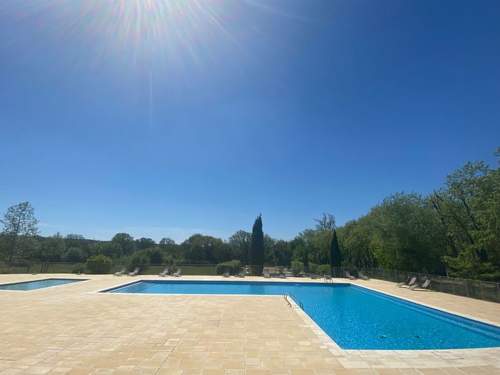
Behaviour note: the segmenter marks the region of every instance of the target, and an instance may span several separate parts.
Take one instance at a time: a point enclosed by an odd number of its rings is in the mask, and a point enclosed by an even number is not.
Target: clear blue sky
[[[104,240],[119,231],[159,239],[166,235],[178,241],[197,231],[226,238],[238,229],[249,230],[256,216],[262,212],[265,231],[276,238],[291,238],[324,212],[333,212],[340,224],[361,215],[386,196],[399,191],[426,193],[442,185],[447,174],[469,160],[493,161],[492,153],[500,143],[500,1],[362,0],[191,1],[5,0],[0,5],[0,212],[19,201],[30,200],[35,207],[42,234],[75,233]]]

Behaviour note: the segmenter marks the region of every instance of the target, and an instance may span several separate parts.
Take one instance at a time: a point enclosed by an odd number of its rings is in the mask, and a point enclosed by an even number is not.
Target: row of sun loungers
[[[127,273],[126,267],[117,272],[113,274],[116,276],[123,276],[128,274],[130,276],[135,276],[139,275],[140,271],[140,267],[136,267],[132,272]],[[162,277],[171,276],[176,277],[180,277],[182,274],[181,268],[176,271],[170,274],[170,270],[167,266],[158,276]]]
[[[276,277],[279,278],[283,278],[283,279],[287,277],[287,274],[283,272],[271,272],[267,270],[264,270],[263,273],[263,277],[268,278]]]
[[[182,271],[181,269],[177,269],[174,273],[172,268],[166,267],[158,276],[162,277],[171,276],[175,277],[179,277],[182,275]]]
[[[408,277],[406,281],[397,284],[398,287],[407,288],[411,290],[430,290],[431,280],[427,278],[419,284],[416,276]],[[351,280],[358,279],[352,275],[349,271],[345,271],[345,277]],[[370,278],[361,272],[358,273],[359,278],[363,280],[367,280]]]
[[[397,286],[403,288],[407,288],[411,290],[429,290],[431,283],[431,279],[426,279],[421,283],[417,283],[417,276],[408,277],[406,281],[398,283]],[[183,274],[180,268],[175,271],[175,273],[173,268],[167,267],[157,276],[164,277],[168,276],[179,277]],[[287,276],[286,272],[272,273],[267,269],[264,269],[263,276],[266,278],[276,277],[281,278],[286,278]],[[126,267],[114,274],[116,276],[124,276],[122,275],[137,276],[140,272],[140,268],[138,267],[131,272],[127,272]],[[345,271],[345,277],[351,280],[355,280],[358,278],[354,276],[348,271]],[[359,279],[367,280],[370,278],[361,272],[358,272]],[[246,273],[244,270],[235,275],[237,277],[245,277]],[[308,276],[314,279],[320,278],[320,275],[310,274]],[[231,277],[229,272],[224,272],[223,277]],[[324,280],[328,280],[332,277],[328,275],[323,275]]]
[[[243,271],[242,271],[237,274],[233,276],[243,278],[246,276],[246,273]],[[231,276],[230,272],[224,272],[222,276],[227,278]]]
[[[348,271],[345,271],[345,277],[351,280],[355,280],[359,278],[363,280],[369,280],[369,277],[365,275],[365,274],[360,271],[358,273],[358,277],[354,276]]]
[[[135,276],[139,274],[140,270],[139,268],[134,269],[134,271],[127,273],[127,272],[126,268],[123,268],[123,269],[113,274],[116,276],[121,276],[129,274],[127,275],[131,276]]]

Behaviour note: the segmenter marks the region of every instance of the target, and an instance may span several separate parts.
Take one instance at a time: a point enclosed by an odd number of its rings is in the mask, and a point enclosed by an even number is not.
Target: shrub
[[[329,264],[322,264],[318,266],[318,270],[317,271],[319,275],[330,275],[331,271],[331,268]]]
[[[85,266],[82,264],[78,264],[74,266],[71,273],[80,274],[85,272]]]
[[[304,269],[304,265],[302,262],[298,261],[292,261],[291,264],[291,272],[295,275],[293,276],[298,276]]]
[[[358,277],[358,269],[355,267],[348,267],[348,269],[347,269],[351,275],[356,276],[354,277]]]
[[[103,274],[107,273],[111,270],[112,264],[112,259],[104,255],[97,255],[89,258],[88,259],[86,263],[86,268],[91,272],[89,273],[99,274]]]
[[[317,274],[318,272],[318,264],[313,263],[309,263],[309,270],[308,268],[309,273],[313,274]]]
[[[128,265],[128,269],[131,271],[136,270],[134,269],[138,268],[142,270],[146,269],[149,265],[150,260],[148,256],[142,252],[138,252],[131,257]]]
[[[154,249],[149,250],[149,260],[150,264],[155,265],[161,265],[163,262],[163,255],[161,251],[157,248],[152,248]]]
[[[85,259],[85,255],[81,249],[76,247],[70,247],[62,257],[62,261],[72,263],[80,262]]]
[[[177,262],[176,261],[171,255],[168,255],[164,257],[163,263],[169,266],[175,266]]]
[[[220,275],[221,274],[228,272],[233,275],[238,273],[241,267],[241,262],[238,260],[232,260],[230,261],[229,261],[217,264],[216,269],[216,273]]]

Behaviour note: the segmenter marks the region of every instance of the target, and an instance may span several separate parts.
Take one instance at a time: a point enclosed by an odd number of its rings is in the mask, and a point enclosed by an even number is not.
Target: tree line
[[[290,240],[275,239],[264,233],[262,215],[257,216],[251,231],[239,230],[226,240],[203,234],[194,234],[179,244],[167,237],[157,242],[150,238],[134,238],[126,233],[118,233],[109,241],[90,240],[78,234],[39,236],[33,208],[29,202],[23,202],[8,208],[2,220],[3,229],[0,235],[0,258],[7,263],[36,262],[58,262],[85,263],[90,257],[103,256],[117,263],[145,267],[149,265],[172,264],[226,264],[236,268],[240,265],[251,265],[261,269],[263,265],[288,267],[297,272],[329,272],[332,265],[345,267],[354,270],[376,267],[496,281],[500,280],[500,170],[489,166],[484,162],[470,162],[449,175],[442,187],[425,196],[417,193],[397,193],[386,198],[362,217],[337,227],[333,214],[325,214],[315,221],[314,227],[306,229]],[[500,147],[495,154],[500,162]]]

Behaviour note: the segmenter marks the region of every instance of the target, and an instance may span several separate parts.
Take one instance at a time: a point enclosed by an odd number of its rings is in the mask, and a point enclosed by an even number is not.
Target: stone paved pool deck
[[[118,277],[109,275],[83,276],[40,274],[36,275],[0,275],[0,283],[15,282],[53,277],[74,278],[89,278],[87,281],[31,291],[0,291],[0,374],[148,374],[249,375],[286,374],[290,375],[313,374],[500,374],[500,348],[486,349],[411,351],[342,350],[315,325],[313,321],[293,303],[291,308],[284,298],[277,296],[215,296],[112,294],[103,294],[98,291],[136,280],[161,278],[152,276]],[[429,291],[413,291],[396,287],[394,283],[376,280],[367,280],[353,283],[465,316],[500,325],[500,304]],[[214,280],[223,278],[186,276],[180,279],[197,280]],[[303,279],[288,279],[284,281],[319,281]],[[244,280],[270,280],[261,278],[248,277]],[[351,282],[342,278],[337,282]]]

